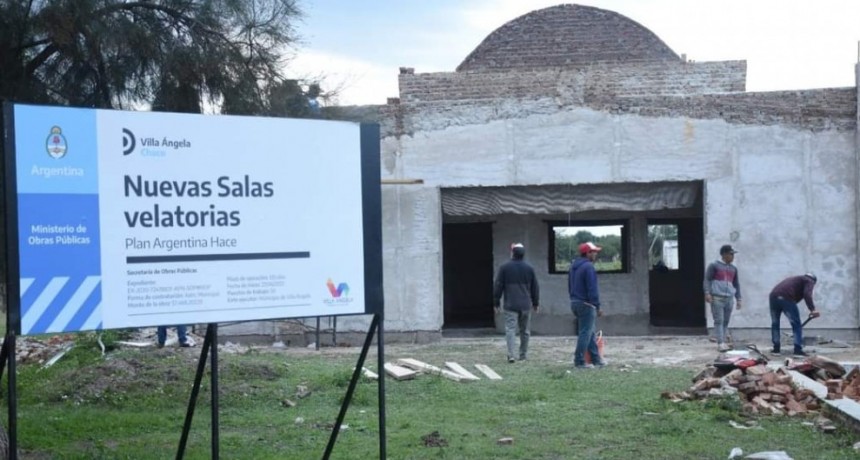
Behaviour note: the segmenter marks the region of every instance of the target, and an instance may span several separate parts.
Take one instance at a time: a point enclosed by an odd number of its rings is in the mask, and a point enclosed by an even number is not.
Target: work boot
[[[730,350],[730,347],[725,343],[719,343],[718,346],[718,351],[720,352],[724,352]]]
[[[798,357],[809,357],[810,355],[804,351],[805,350],[795,348],[793,355],[793,356]]]
[[[775,355],[781,355],[781,352],[779,347],[775,347],[771,349],[770,354]]]
[[[508,357],[507,362],[510,363],[514,363],[516,362],[515,358],[511,357]]]

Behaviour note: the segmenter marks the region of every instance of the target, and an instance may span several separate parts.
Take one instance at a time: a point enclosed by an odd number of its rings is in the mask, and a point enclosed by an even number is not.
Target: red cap
[[[591,242],[584,242],[586,243],[582,243],[579,247],[579,250],[580,254],[586,254],[593,251],[598,252],[602,250],[602,248],[596,245]]]

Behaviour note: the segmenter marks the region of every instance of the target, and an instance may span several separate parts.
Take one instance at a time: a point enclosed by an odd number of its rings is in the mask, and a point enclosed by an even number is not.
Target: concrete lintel
[[[789,371],[795,384],[799,387],[813,391],[823,404],[824,411],[838,419],[855,432],[860,432],[860,403],[849,398],[843,398],[832,400],[826,399],[827,393],[826,386],[796,371]]]

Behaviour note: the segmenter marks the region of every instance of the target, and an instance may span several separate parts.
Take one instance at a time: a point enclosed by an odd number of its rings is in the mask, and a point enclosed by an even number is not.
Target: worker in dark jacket
[[[816,309],[813,298],[813,290],[818,278],[812,273],[806,273],[805,275],[788,277],[775,286],[771,292],[769,298],[772,323],[771,327],[773,347],[772,354],[780,354],[780,324],[781,314],[785,314],[790,323],[794,337],[794,355],[803,357],[808,356],[803,349],[803,343],[802,328],[798,304],[802,299],[810,312],[810,317],[815,318],[821,315]]]
[[[593,262],[602,248],[590,242],[580,244],[579,248],[580,256],[572,261],[568,277],[568,283],[571,309],[577,320],[578,328],[578,336],[574,356],[574,364],[576,368],[584,368],[603,367],[605,362],[599,353],[595,335],[595,329],[596,317],[602,316],[596,272]],[[587,348],[592,358],[593,363],[585,363],[585,352]]]
[[[500,313],[500,305],[502,296],[504,296],[504,314],[507,349],[507,358],[509,363],[515,362],[515,336],[518,331],[520,339],[519,360],[526,360],[527,356],[530,333],[530,322],[531,310],[538,311],[539,305],[539,288],[535,273],[532,267],[524,261],[525,247],[520,243],[511,244],[511,259],[501,265],[494,283],[494,308],[497,314]]]

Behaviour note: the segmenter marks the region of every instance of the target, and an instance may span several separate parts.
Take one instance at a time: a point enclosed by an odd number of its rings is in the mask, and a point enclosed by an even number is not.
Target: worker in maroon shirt
[[[774,287],[769,296],[770,304],[770,311],[772,322],[771,327],[773,347],[771,353],[780,355],[780,324],[781,314],[785,314],[790,323],[794,337],[794,355],[802,357],[808,356],[803,349],[802,328],[798,306],[799,301],[803,300],[810,311],[810,317],[819,317],[820,313],[816,309],[813,299],[813,290],[818,278],[812,273],[807,273],[801,276],[794,276],[786,278]]]

